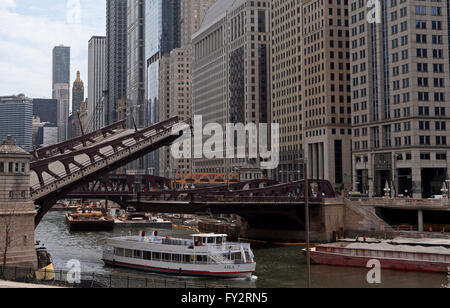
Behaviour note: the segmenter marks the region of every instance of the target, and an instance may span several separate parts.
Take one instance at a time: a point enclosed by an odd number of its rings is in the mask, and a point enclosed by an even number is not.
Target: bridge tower
[[[4,263],[4,258],[6,253],[6,266],[11,267],[28,268],[32,269],[37,268],[37,259],[34,234],[35,228],[35,217],[36,213],[34,203],[30,197],[30,154],[18,146],[15,141],[11,136],[7,136],[0,147],[0,268]]]

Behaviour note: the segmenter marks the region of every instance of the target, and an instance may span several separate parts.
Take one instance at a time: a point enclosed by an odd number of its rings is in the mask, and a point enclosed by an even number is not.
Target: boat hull
[[[313,262],[320,265],[325,265],[345,267],[349,267],[368,268],[369,261],[374,260],[379,260],[382,269],[396,270],[401,271],[423,272],[436,273],[450,273],[450,264],[446,263],[432,262],[395,259],[378,258],[380,259],[365,257],[351,256],[347,256],[317,251],[311,251],[310,255]]]
[[[175,264],[171,267],[162,265],[161,262],[155,262],[152,264],[142,264],[132,263],[127,260],[118,260],[112,259],[107,256],[104,256],[103,261],[107,266],[123,268],[141,271],[170,275],[184,276],[203,277],[225,278],[229,279],[242,278],[250,279],[255,272],[256,264],[228,265],[206,266],[209,268],[203,268],[192,266],[189,268],[185,268],[177,269]]]
[[[70,231],[111,231],[113,230],[115,225],[114,220],[84,220],[74,221],[67,217],[66,220],[68,226]]]

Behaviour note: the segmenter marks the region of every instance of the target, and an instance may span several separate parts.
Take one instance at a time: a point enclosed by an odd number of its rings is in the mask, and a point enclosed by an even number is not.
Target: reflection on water
[[[137,235],[140,229],[117,229],[111,232],[68,232],[63,212],[49,212],[36,230],[36,239],[42,242],[47,247],[53,258],[55,268],[59,270],[67,270],[66,265],[69,260],[76,259],[81,261],[83,273],[94,273],[112,275],[126,275],[135,277],[160,279],[191,280],[195,283],[200,282],[214,283],[239,288],[302,288],[306,286],[306,262],[301,253],[302,247],[288,247],[257,245],[252,245],[257,263],[257,280],[250,281],[244,280],[229,280],[183,277],[164,276],[148,273],[105,267],[101,259],[108,238],[122,236]],[[382,271],[382,284],[373,286],[367,283],[366,277],[369,269],[348,268],[321,266],[312,266],[312,287],[325,288],[353,288],[370,287],[393,288],[438,288],[445,287],[450,288],[450,275],[391,271]],[[176,237],[189,238],[190,232],[185,230],[170,230],[158,229],[161,236],[170,235]],[[147,234],[151,233],[153,229],[146,229]]]

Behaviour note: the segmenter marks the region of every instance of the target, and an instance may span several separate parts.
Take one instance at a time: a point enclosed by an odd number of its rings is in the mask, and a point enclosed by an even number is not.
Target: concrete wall
[[[0,266],[2,266],[4,261],[3,256],[5,249],[6,231],[6,227],[10,225],[10,237],[12,241],[11,245],[8,247],[7,258],[7,266],[12,267],[37,268],[37,259],[35,247],[35,239],[34,235],[35,227],[35,223],[34,218],[36,214],[33,202],[7,202],[0,202]]]

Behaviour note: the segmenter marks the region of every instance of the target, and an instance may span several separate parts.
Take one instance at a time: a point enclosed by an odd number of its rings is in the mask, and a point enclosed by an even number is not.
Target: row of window
[[[176,254],[156,252],[151,252],[138,250],[134,250],[119,248],[114,248],[114,254],[119,257],[122,257],[138,259],[152,261],[163,262],[193,264],[205,264],[212,263],[210,258],[206,255],[194,255]],[[242,260],[242,255],[239,251],[238,253],[233,253],[226,256],[229,260]],[[249,260],[249,257],[246,258]]]
[[[25,173],[26,171],[26,165],[25,163],[11,162],[7,163],[3,162],[0,162],[0,173]]]

